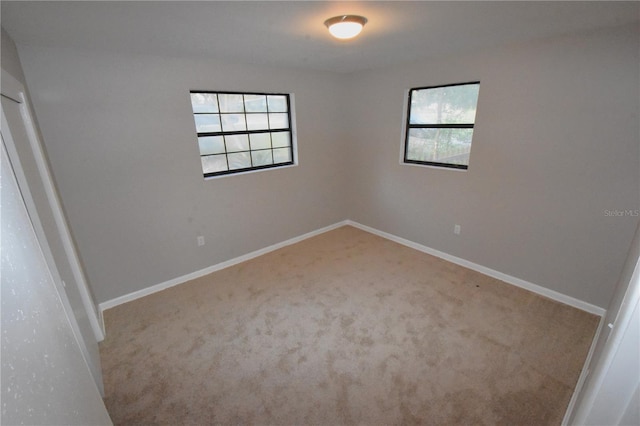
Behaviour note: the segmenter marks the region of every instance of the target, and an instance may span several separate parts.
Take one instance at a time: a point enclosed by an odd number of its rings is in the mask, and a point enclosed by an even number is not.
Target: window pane
[[[261,133],[257,134],[250,134],[251,149],[253,150],[260,149],[271,148],[271,142],[269,133]]]
[[[269,112],[287,112],[287,105],[286,96],[280,95],[267,95]]]
[[[410,129],[407,144],[407,160],[434,162],[463,165],[468,165],[473,129]]]
[[[249,144],[248,135],[244,134],[239,135],[227,135],[223,138],[225,138],[227,152],[248,151],[249,149]]]
[[[244,114],[221,114],[222,123],[222,127],[225,132],[236,131],[242,131],[246,130],[245,118]]]
[[[290,132],[273,132],[271,135],[272,141],[272,145],[274,148],[277,147],[286,147],[290,146]]]
[[[208,156],[201,157],[202,167],[204,173],[213,173],[221,171],[225,171],[229,169],[227,169],[227,163],[225,155],[214,155]]]
[[[200,153],[202,155],[214,154],[225,153],[225,148],[224,141],[222,136],[216,136],[212,137],[200,137],[198,138]]]
[[[251,168],[251,160],[249,152],[243,152],[241,153],[236,153],[228,154],[229,168],[231,170],[245,168]]]
[[[267,101],[265,95],[244,95],[244,99],[245,109],[246,112],[267,112]]]
[[[217,132],[221,131],[219,115],[215,114],[199,114],[194,116],[196,126],[196,130],[198,133],[207,132]]]
[[[411,96],[410,124],[445,124],[474,123],[479,89],[479,84],[469,84],[467,85],[451,86],[417,90],[413,90]]]
[[[267,114],[247,114],[246,116],[247,126],[248,130],[265,130],[269,129],[269,125],[268,121]]]
[[[273,160],[271,150],[261,150],[259,151],[252,151],[251,153],[253,164],[253,166],[259,166],[273,164]]]
[[[270,113],[269,116],[270,129],[277,129],[288,128],[288,116],[286,113],[282,114],[280,113],[276,114]]]
[[[240,113],[244,112],[244,107],[243,96],[240,94],[218,94],[218,97],[220,109],[221,112],[234,113]]]
[[[244,171],[274,164],[278,165],[291,164],[293,159],[293,139],[289,109],[289,95],[271,94],[253,94],[210,92],[190,93],[198,139],[198,143],[204,174],[212,174],[223,171]]]
[[[279,148],[277,149],[273,149],[274,164],[283,163],[287,163],[292,161],[291,154],[291,149],[289,148]]]
[[[194,113],[212,112],[214,113],[218,112],[217,96],[216,94],[200,93],[192,93],[191,96],[192,107]]]

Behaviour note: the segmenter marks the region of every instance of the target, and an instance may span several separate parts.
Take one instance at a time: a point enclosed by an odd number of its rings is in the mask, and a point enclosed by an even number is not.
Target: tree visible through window
[[[468,169],[479,88],[479,82],[472,82],[459,84],[411,89],[409,93],[404,159],[405,163],[421,164],[462,169]]]
[[[292,129],[290,109],[290,98],[287,94],[241,93],[191,91],[191,100],[203,171],[205,177],[290,165],[294,163]]]

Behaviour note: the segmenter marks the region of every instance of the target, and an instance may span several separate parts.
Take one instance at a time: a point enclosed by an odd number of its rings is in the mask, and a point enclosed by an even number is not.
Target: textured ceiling
[[[19,2],[2,0],[1,5],[1,24],[18,44],[70,47],[177,56],[202,56],[243,63],[267,64],[341,72],[348,72],[376,68],[438,55],[458,53],[607,27],[640,22],[640,2],[360,2],[272,1],[250,2],[151,2]],[[369,21],[360,37],[347,43],[332,39],[323,25],[324,19],[336,15],[350,13],[365,15]]]

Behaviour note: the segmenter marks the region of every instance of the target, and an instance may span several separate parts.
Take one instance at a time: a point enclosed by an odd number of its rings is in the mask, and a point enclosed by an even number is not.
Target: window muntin
[[[246,93],[232,92],[190,91],[191,99],[203,173],[207,177],[284,166],[294,164],[293,142],[290,106],[290,98],[288,94]]]
[[[436,166],[449,168],[468,169],[480,82],[465,83],[410,89],[409,94],[404,152],[404,163]]]

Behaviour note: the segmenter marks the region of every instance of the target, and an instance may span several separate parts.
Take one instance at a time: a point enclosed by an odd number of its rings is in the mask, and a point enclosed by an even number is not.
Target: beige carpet
[[[115,424],[126,425],[156,424],[178,425],[241,424],[297,425],[384,424],[473,425],[560,425],[598,323],[597,317],[351,227],[343,227],[193,281],[105,311],[107,337],[100,347],[105,384],[106,404]]]

